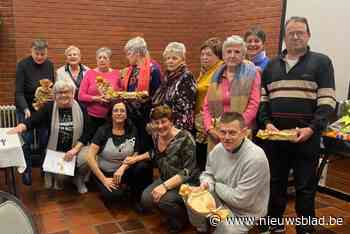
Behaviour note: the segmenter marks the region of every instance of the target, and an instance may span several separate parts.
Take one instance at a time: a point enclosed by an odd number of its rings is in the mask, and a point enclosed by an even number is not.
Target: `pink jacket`
[[[121,82],[120,75],[118,70],[114,70],[110,72],[102,73],[92,69],[87,72],[82,81],[80,86],[78,99],[86,105],[87,109],[88,115],[99,118],[105,118],[108,113],[110,108],[110,104],[103,104],[96,102],[92,101],[93,96],[101,96],[100,92],[97,90],[96,83],[96,77],[101,76],[105,78],[110,83],[113,88],[117,91],[121,90]]]

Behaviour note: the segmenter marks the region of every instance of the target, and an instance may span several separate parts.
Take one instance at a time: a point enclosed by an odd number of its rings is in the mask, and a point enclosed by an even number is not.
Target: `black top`
[[[285,59],[287,50],[280,56],[271,60],[263,73],[262,80],[262,87],[261,100],[259,114],[259,120],[264,126],[271,121],[278,129],[288,129],[298,127],[311,127],[314,131],[319,133],[326,128],[329,115],[333,112],[336,103],[334,90],[335,86],[333,66],[331,60],[325,55],[308,50],[304,56],[300,57],[296,65],[287,72]]]
[[[126,157],[130,156],[139,151],[139,139],[137,135],[137,129],[130,121],[126,121],[125,130],[125,134],[120,136],[114,135],[112,132],[112,123],[107,123],[100,127],[99,128],[96,133],[91,142],[100,146],[98,161],[99,166],[103,171],[108,172],[113,172],[121,166],[123,161]]]
[[[117,146],[126,141],[127,139],[136,138],[136,144],[135,142],[134,152],[138,152],[139,144],[137,134],[137,130],[136,128],[130,120],[126,120],[125,129],[125,134],[121,136],[117,136],[112,133],[112,124],[110,121],[99,127],[92,140],[92,144],[93,143],[101,147],[100,151],[102,151],[109,138],[112,138],[114,145]]]
[[[66,109],[58,109],[59,115],[59,129],[58,134],[57,151],[65,152],[71,149],[72,144],[73,140],[73,128],[74,130],[73,123],[73,118],[72,111],[71,107]]]
[[[26,126],[28,130],[33,129],[40,126],[45,128],[48,129],[48,136],[50,136],[51,126],[52,116],[53,106],[54,102],[50,101],[45,104],[39,111],[33,113],[31,117],[27,119],[23,122]],[[83,111],[84,121],[83,132],[86,131],[87,126],[86,125],[87,121],[86,120],[86,113],[81,109],[82,113]],[[69,112],[69,110],[65,109],[66,110],[60,113],[60,108],[59,110],[60,119],[64,117],[63,114],[67,115],[66,114]],[[80,137],[79,142],[83,143],[85,146],[88,142],[88,141],[82,137]],[[70,113],[72,113],[71,109]],[[82,136],[84,135],[83,133]]]
[[[16,69],[16,87],[15,96],[16,106],[19,110],[24,111],[24,109],[28,108],[32,111],[34,110],[32,106],[33,101],[35,92],[39,85],[40,87],[39,80],[44,79],[48,79],[54,82],[54,66],[52,62],[48,59],[42,64],[38,64],[33,61],[32,55],[18,62]]]

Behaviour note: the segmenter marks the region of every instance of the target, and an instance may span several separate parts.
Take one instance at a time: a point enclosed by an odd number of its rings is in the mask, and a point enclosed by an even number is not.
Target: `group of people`
[[[24,184],[31,185],[31,155],[30,148],[35,128],[39,139],[42,153],[49,149],[65,153],[64,160],[69,161],[77,157],[77,169],[72,181],[81,193],[87,193],[86,181],[92,176],[103,197],[109,201],[115,201],[129,192],[137,211],[143,211],[158,208],[162,213],[170,233],[179,233],[189,220],[202,234],[210,231],[206,218],[188,208],[178,193],[179,187],[186,183],[199,190],[205,189],[212,193],[219,203],[230,210],[232,216],[260,218],[266,216],[282,218],[287,202],[288,172],[293,169],[296,191],[296,212],[298,216],[315,217],[314,202],[317,184],[316,173],[318,162],[321,131],[326,128],[328,115],[335,109],[335,91],[332,61],[325,55],[311,51],[307,44],[311,34],[306,17],[292,17],[285,24],[284,36],[286,47],[282,54],[271,60],[266,55],[264,46],[266,38],[264,31],[257,27],[252,28],[243,36],[230,36],[223,42],[218,38],[209,38],[200,48],[201,72],[196,79],[186,65],[186,49],[184,44],[177,42],[169,42],[163,53],[165,67],[162,73],[160,64],[151,58],[145,40],[140,37],[131,38],[123,48],[130,65],[121,71],[111,68],[111,49],[103,47],[96,51],[97,68],[91,69],[81,63],[80,49],[72,45],[65,50],[66,64],[54,72],[54,66],[47,58],[47,41],[34,39],[31,49],[31,55],[18,63],[16,75],[16,106],[20,124],[10,132],[22,134],[25,143],[23,148],[27,164],[27,168],[22,177]],[[258,128],[276,131],[284,129],[296,129],[298,136],[294,142],[262,142],[255,139],[254,134]],[[115,90],[127,92],[146,91],[149,97],[141,99],[111,99],[98,89],[95,79],[100,76]],[[41,79],[48,79],[54,82],[52,99],[37,111],[32,108],[35,91]],[[247,233],[253,224],[223,221],[215,229],[215,233]],[[66,177],[45,172],[45,188],[62,189]],[[297,232],[304,234],[311,233],[315,229],[311,224],[297,226]],[[286,228],[282,225],[273,225],[268,230],[281,234]],[[159,174],[154,181],[154,167],[158,168]]]

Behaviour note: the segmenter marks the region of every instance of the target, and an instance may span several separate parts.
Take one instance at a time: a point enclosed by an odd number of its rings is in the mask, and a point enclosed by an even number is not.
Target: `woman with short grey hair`
[[[56,74],[56,81],[63,80],[71,82],[75,87],[77,91],[75,94],[75,98],[77,101],[78,97],[78,91],[80,87],[81,82],[86,73],[89,68],[81,63],[81,53],[79,48],[73,45],[71,45],[66,49],[64,54],[66,58],[66,64],[57,69]]]
[[[128,41],[124,48],[127,53],[130,53],[137,54],[144,57],[148,55],[150,55],[149,54],[146,42],[145,41],[143,38],[138,36],[138,37],[133,38]]]
[[[104,124],[108,115],[108,113],[111,107],[110,99],[96,87],[96,78],[101,77],[107,83],[115,90],[117,91],[121,90],[121,82],[119,70],[115,70],[111,68],[111,59],[112,53],[111,49],[106,47],[102,47],[96,50],[96,55],[97,67],[94,69],[90,69],[86,74],[80,86],[78,99],[85,105],[87,113],[87,119],[89,128],[84,133],[84,137],[87,141],[91,140],[94,134],[100,126]]]
[[[173,115],[173,122],[175,126],[180,129],[185,129],[193,133],[194,125],[194,111],[196,90],[197,88],[196,81],[192,73],[188,69],[185,61],[186,53],[186,48],[184,44],[179,42],[171,42],[166,47],[163,54],[166,66],[165,78],[164,81],[154,96],[153,101],[153,106],[164,104],[168,105],[172,109]]]
[[[148,50],[146,41],[141,37],[138,36],[131,39],[127,42],[124,48],[126,56],[129,62],[129,66],[122,70],[123,82],[123,90],[129,92],[142,91],[148,93],[148,97],[142,100],[135,100],[127,103],[129,113],[129,117],[135,124],[139,132],[142,147],[140,152],[142,153],[148,150],[152,147],[152,137],[145,131],[146,126],[149,121],[149,113],[152,106],[151,100],[154,94],[161,82],[161,76],[160,65],[156,61],[152,59]]]
[[[240,46],[241,52],[243,56],[245,56],[247,51],[246,44],[242,37],[235,35],[229,37],[224,41],[223,46],[223,51],[225,51],[228,47],[239,46]]]
[[[83,146],[87,144],[87,141],[82,138],[83,132],[86,128],[86,123],[83,111],[78,103],[74,98],[75,86],[70,82],[61,80],[56,82],[53,88],[54,94],[54,101],[47,102],[38,112],[33,113],[32,117],[17,125],[10,133],[21,133],[39,126],[45,126],[49,131],[48,137],[49,136],[47,148],[48,149],[65,153],[64,160],[69,161],[78,156],[77,161],[78,168],[76,171],[76,175],[73,179],[73,181],[77,186],[79,193],[86,193],[87,189],[85,185],[87,166],[84,158],[84,154],[79,154],[82,150]],[[58,190],[62,189],[62,175],[57,176],[47,172],[45,172],[45,187],[48,189],[53,188]]]
[[[246,125],[250,128],[254,127],[260,100],[260,74],[253,63],[245,59],[246,48],[244,40],[239,36],[233,35],[235,36],[228,37],[223,44],[223,57],[224,63],[216,72],[213,77],[205,99],[203,109],[204,125],[205,129],[208,133],[208,153],[219,141],[220,135],[217,124],[220,117],[224,112],[237,112],[242,114]]]

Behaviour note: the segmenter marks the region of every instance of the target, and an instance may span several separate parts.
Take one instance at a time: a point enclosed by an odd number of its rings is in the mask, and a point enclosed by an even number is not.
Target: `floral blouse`
[[[165,73],[165,80],[156,92],[153,98],[153,105],[166,104],[172,109],[173,115],[173,122],[175,126],[180,129],[185,129],[193,133],[194,123],[194,111],[196,94],[197,86],[196,81],[193,75],[187,68],[185,65],[181,65],[177,70],[171,73]]]

